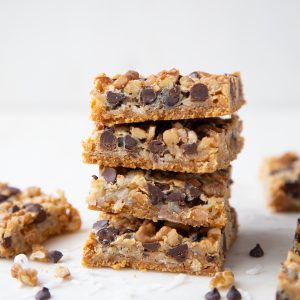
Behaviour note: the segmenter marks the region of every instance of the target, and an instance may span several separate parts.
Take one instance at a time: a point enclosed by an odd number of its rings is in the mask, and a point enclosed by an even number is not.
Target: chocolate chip
[[[20,209],[20,207],[16,205],[13,205],[11,209],[11,212],[14,213],[19,211]]]
[[[295,233],[294,239],[299,243],[300,243],[300,233]]]
[[[151,152],[155,154],[161,154],[165,149],[164,143],[158,140],[152,140],[149,144],[148,148],[150,151]]]
[[[236,289],[234,285],[232,286],[231,286],[226,296],[228,300],[241,300],[242,298],[241,293]]]
[[[205,299],[208,300],[217,300],[221,299],[221,296],[217,288],[213,288],[212,290],[205,294]]]
[[[185,144],[182,146],[184,151],[184,154],[192,155],[197,154],[197,145],[196,143],[192,143],[190,144]]]
[[[187,182],[186,185],[186,192],[189,198],[194,199],[200,197],[200,189],[189,182]]]
[[[251,250],[250,250],[249,254],[251,257],[255,257],[258,258],[264,256],[264,252],[260,245],[261,244],[256,244],[256,246]]]
[[[52,250],[48,252],[48,257],[49,261],[53,263],[57,263],[63,256],[62,252],[61,252],[57,250]]]
[[[185,261],[187,257],[188,253],[188,246],[186,244],[182,244],[182,245],[177,246],[168,250],[167,253],[168,256],[172,257],[178,261],[181,262]]]
[[[200,241],[207,236],[206,232],[199,231],[195,233],[192,235],[192,242],[198,242]]]
[[[110,91],[108,91],[107,94],[107,101],[113,109],[114,109],[120,105],[125,101],[126,97],[123,93],[117,93]]]
[[[191,100],[194,101],[205,101],[208,97],[208,90],[207,86],[201,83],[197,83],[199,84],[195,84],[191,89]]]
[[[101,175],[103,176],[107,183],[115,183],[117,177],[117,173],[116,169],[112,168],[105,168],[102,173]]]
[[[9,237],[3,237],[2,246],[6,249],[10,248],[12,245],[12,240],[11,236],[7,236]]]
[[[0,203],[4,202],[5,201],[12,196],[14,196],[21,192],[18,188],[7,186],[0,188]]]
[[[96,235],[99,242],[104,245],[108,245],[115,240],[116,236],[119,234],[119,230],[113,227],[107,227],[101,229],[96,232]]]
[[[124,137],[118,137],[117,139],[117,143],[118,147],[124,147]]]
[[[209,262],[213,262],[216,258],[216,256],[209,255],[207,256],[206,257],[206,261]]]
[[[175,87],[169,90],[168,91],[165,96],[165,100],[164,102],[166,106],[171,107],[178,103],[180,99],[180,90],[179,86],[175,86]]]
[[[92,177],[94,180],[98,180],[98,176],[94,175],[92,175]]]
[[[131,70],[130,70],[125,74],[129,81],[130,80],[134,80],[139,79],[139,73],[135,71]]]
[[[152,243],[143,243],[144,250],[147,251],[155,251],[159,249],[160,247],[160,243],[158,242],[154,242]]]
[[[40,223],[46,220],[47,216],[47,214],[42,205],[38,204],[30,204],[26,206],[26,211],[31,212],[35,214],[36,214],[34,223]]]
[[[138,143],[137,140],[130,136],[131,135],[126,135],[124,140],[125,144],[125,148],[128,150],[134,150],[136,147]]]
[[[156,186],[162,191],[168,190],[170,189],[170,185],[165,183],[158,182],[154,182],[155,186]]]
[[[93,224],[93,228],[95,232],[96,232],[103,228],[108,226],[108,221],[106,220],[100,220],[98,221]]]
[[[143,103],[146,105],[152,104],[156,99],[157,96],[155,91],[151,87],[147,87],[143,89],[140,94],[140,97]]]
[[[189,76],[193,78],[200,78],[199,73],[195,71],[195,72],[190,73]]]
[[[110,129],[106,129],[101,135],[100,140],[100,144],[101,148],[102,148],[108,151],[111,151],[115,149],[117,145],[117,139],[112,130]]]
[[[197,134],[198,139],[201,140],[205,137],[209,136],[208,135],[206,132],[202,131],[198,131]]]
[[[148,183],[147,186],[148,187],[149,199],[152,205],[155,205],[163,201],[164,195],[160,189],[160,188],[152,184]]]
[[[166,201],[171,202],[177,202],[180,206],[184,206],[185,204],[185,195],[183,193],[179,192],[172,192],[167,196]]]
[[[294,182],[286,182],[283,187],[284,191],[291,197],[296,198],[300,198],[300,182],[298,181]]]
[[[51,298],[51,295],[48,288],[44,287],[35,295],[35,299],[38,300],[46,300]]]

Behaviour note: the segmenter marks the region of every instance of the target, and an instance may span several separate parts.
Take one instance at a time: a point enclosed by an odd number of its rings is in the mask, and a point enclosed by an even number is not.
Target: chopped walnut
[[[60,265],[55,267],[54,272],[55,277],[62,278],[62,279],[66,279],[70,278],[71,274],[69,270],[66,266],[62,265]]]
[[[145,139],[147,138],[147,134],[146,131],[140,128],[136,127],[132,127],[131,129],[131,133],[132,137],[139,139]]]
[[[37,285],[38,280],[37,275],[37,271],[34,269],[27,268],[23,268],[20,264],[16,263],[14,263],[11,269],[11,275],[12,277],[17,279],[18,280],[23,284],[28,286],[32,286],[33,287]]]
[[[137,240],[144,243],[159,241],[163,240],[168,234],[168,233],[173,229],[167,226],[163,226],[157,233],[155,227],[152,223],[145,223],[147,224],[143,224],[138,230],[135,235],[136,240]]]
[[[32,249],[32,253],[29,258],[31,260],[42,262],[48,262],[48,250],[44,247],[41,245],[40,245],[36,244],[38,245],[33,245]]]
[[[125,87],[129,80],[129,78],[125,75],[121,75],[116,81],[115,79],[114,85],[116,89],[121,89]]]
[[[103,92],[107,86],[111,84],[112,82],[112,80],[103,73],[101,73],[95,78],[94,83],[95,88],[100,92]]]
[[[128,82],[124,89],[125,93],[129,94],[130,95],[134,98],[136,98],[141,90],[142,84],[140,80],[132,80]]]
[[[235,281],[234,274],[231,270],[227,269],[222,272],[217,272],[210,282],[210,286],[213,287],[219,288],[221,289],[226,288],[234,284]]]

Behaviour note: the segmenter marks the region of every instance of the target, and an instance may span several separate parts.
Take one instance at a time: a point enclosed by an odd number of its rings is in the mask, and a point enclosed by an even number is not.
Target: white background
[[[80,267],[82,245],[97,214],[87,210],[84,200],[89,188],[90,176],[97,173],[97,166],[83,165],[81,155],[81,141],[89,135],[93,126],[89,119],[89,93],[93,78],[99,71],[111,74],[134,69],[145,75],[167,68],[177,67],[187,73],[196,69],[219,73],[241,70],[248,104],[239,113],[244,122],[246,142],[243,152],[234,163],[234,181],[232,203],[239,213],[241,227],[238,240],[228,257],[227,266],[234,270],[238,287],[251,295],[251,299],[273,299],[276,288],[278,269],[290,246],[296,223],[297,214],[286,215],[272,214],[265,208],[265,201],[258,178],[259,168],[264,156],[282,153],[287,150],[300,150],[299,130],[300,124],[298,101],[300,97],[299,80],[300,61],[299,56],[300,1],[186,1],[56,1],[0,1],[0,179],[22,188],[31,185],[40,185],[48,192],[63,188],[71,202],[82,211],[83,229],[77,235],[53,239],[48,244],[51,249],[62,249],[65,255],[64,261],[71,269],[74,279],[51,289],[53,299],[155,299],[202,299],[208,288],[209,279],[202,277],[187,277],[181,285],[174,284],[178,278],[172,274],[146,273],[126,271],[97,270],[91,271]],[[0,299],[32,299],[35,292],[29,288],[19,289],[17,283],[9,277],[10,261],[0,260]],[[261,243],[266,253],[265,258],[254,260],[248,256],[248,251],[257,242]],[[258,264],[262,267],[262,272],[254,277],[245,272]],[[37,264],[41,274],[52,265]],[[47,285],[47,280],[41,276],[41,285]]]

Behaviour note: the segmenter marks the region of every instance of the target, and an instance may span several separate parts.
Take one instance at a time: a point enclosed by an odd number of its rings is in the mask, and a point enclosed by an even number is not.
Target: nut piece
[[[125,75],[121,75],[114,83],[115,88],[117,89],[121,89],[125,87],[129,80],[127,76]]]
[[[95,90],[96,88],[99,92],[103,92],[107,86],[111,84],[112,82],[112,80],[103,73],[101,73],[95,78],[94,82]]]
[[[48,262],[48,250],[44,247],[42,245],[36,244],[37,245],[33,245],[32,249],[32,253],[29,258],[30,260],[42,262]]]
[[[11,269],[11,275],[12,277],[17,279],[18,280],[23,284],[28,286],[32,286],[32,287],[36,286],[38,281],[37,276],[37,271],[34,269],[27,268],[23,268],[20,264],[16,263],[14,263]]]
[[[131,129],[131,133],[132,137],[142,140],[142,139],[146,139],[147,138],[147,134],[146,131],[138,127],[132,127]]]
[[[159,241],[163,240],[168,234],[168,233],[173,229],[167,226],[163,226],[157,233],[154,224],[150,223],[145,223],[147,224],[143,224],[138,230],[135,235],[136,240],[137,240],[143,243],[147,243]]]
[[[234,284],[235,281],[234,274],[231,270],[227,269],[226,269],[222,272],[217,272],[213,278],[211,279],[210,284],[211,287],[215,287],[221,289],[227,288],[228,287]]]
[[[179,142],[179,138],[178,130],[174,128],[167,130],[163,132],[163,140],[168,147],[169,148],[171,148]]]
[[[66,266],[62,265],[60,265],[55,267],[54,272],[55,277],[59,278],[66,279],[70,278],[71,274],[69,270]]]

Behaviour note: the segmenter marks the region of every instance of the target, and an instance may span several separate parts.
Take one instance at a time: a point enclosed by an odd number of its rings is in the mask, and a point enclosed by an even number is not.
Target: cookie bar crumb
[[[231,270],[227,269],[222,272],[217,272],[211,280],[210,282],[210,286],[213,287],[221,289],[224,289],[234,284],[235,280],[234,274]]]
[[[55,277],[65,279],[69,279],[71,277],[71,273],[67,266],[61,265],[55,267],[54,272]]]
[[[18,280],[23,284],[27,286],[31,286],[33,287],[37,285],[38,281],[37,274],[38,274],[36,270],[34,269],[28,268],[24,268],[21,264],[15,263],[14,263],[11,269],[11,275],[12,277],[17,279]]]
[[[29,257],[30,260],[42,262],[47,262],[49,261],[48,256],[48,249],[41,245],[36,244],[38,245],[32,245],[32,252],[30,256]]]

